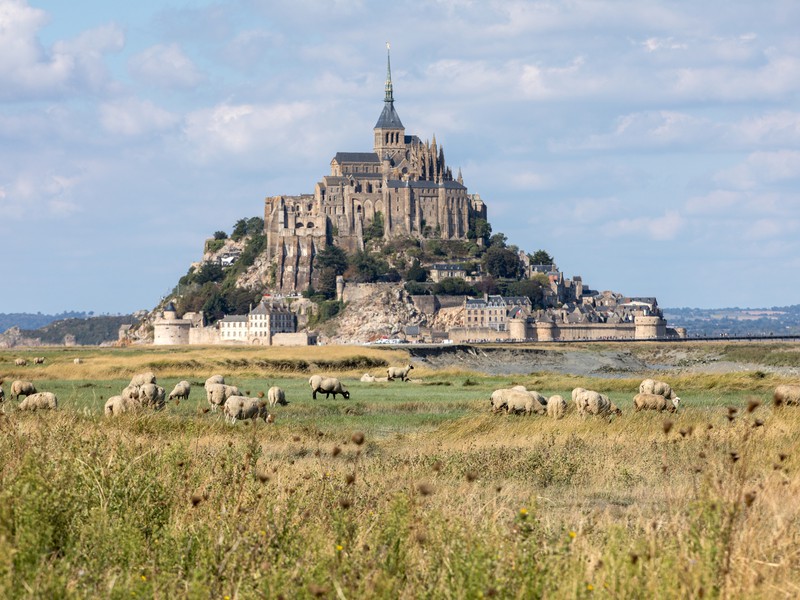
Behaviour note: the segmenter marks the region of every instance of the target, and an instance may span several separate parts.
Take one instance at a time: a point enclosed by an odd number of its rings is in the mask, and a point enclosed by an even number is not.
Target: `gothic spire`
[[[390,55],[390,43],[387,41],[386,45],[387,49],[387,74],[385,86],[385,97],[384,101],[389,103],[393,103],[393,90],[391,78]]]

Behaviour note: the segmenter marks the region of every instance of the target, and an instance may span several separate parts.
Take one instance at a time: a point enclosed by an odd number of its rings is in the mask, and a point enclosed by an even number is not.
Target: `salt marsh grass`
[[[0,596],[44,598],[424,598],[785,598],[800,595],[800,479],[800,409],[772,409],[768,393],[778,379],[745,373],[669,378],[685,402],[678,414],[633,413],[630,403],[640,379],[581,378],[547,373],[500,377],[450,371],[414,370],[424,383],[367,384],[356,381],[363,371],[379,372],[382,367],[331,369],[351,389],[351,400],[311,400],[307,373],[255,368],[251,364],[264,352],[205,349],[181,354],[87,349],[82,366],[54,360],[23,372],[40,387],[59,394],[59,411],[24,415],[8,407],[0,419]],[[605,391],[624,410],[622,417],[579,419],[572,410],[564,420],[488,414],[489,392],[512,383],[566,396],[576,385]],[[276,422],[226,425],[220,413],[208,412],[201,382],[216,371],[254,396],[276,384],[286,390],[289,406],[275,408]],[[154,370],[167,390],[181,378],[194,383],[190,399],[160,412],[103,419],[102,404],[141,370]],[[355,355],[402,365],[404,356],[353,348],[313,357],[346,365]],[[173,356],[200,366],[152,368],[153,364]],[[273,354],[271,360],[309,360],[307,355]],[[4,378],[9,381],[8,352],[0,354]]]

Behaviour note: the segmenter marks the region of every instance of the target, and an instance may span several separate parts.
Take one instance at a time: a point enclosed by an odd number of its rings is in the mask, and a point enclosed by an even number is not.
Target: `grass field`
[[[58,395],[61,408],[53,413],[24,414],[8,406],[0,420],[0,596],[14,598],[313,598],[787,598],[800,593],[800,479],[797,474],[800,437],[800,408],[772,409],[769,394],[780,378],[760,372],[668,377],[686,406],[676,415],[631,412],[631,399],[641,378],[597,379],[542,373],[513,377],[491,377],[456,371],[413,370],[423,383],[360,383],[360,374],[407,362],[402,351],[332,347],[308,349],[36,349],[29,354],[47,357],[44,365],[13,366],[18,352],[0,351],[0,373],[7,382],[23,377]],[[604,391],[625,411],[621,417],[580,419],[573,411],[563,420],[488,414],[489,392],[514,383],[566,397],[576,385]],[[276,422],[225,424],[221,414],[208,411],[201,382],[216,372],[252,395],[280,384],[291,403],[275,409]],[[167,391],[181,378],[194,383],[190,399],[159,412],[104,419],[103,401],[123,388],[134,373],[153,369]],[[312,400],[307,379],[316,368],[341,377],[351,391],[351,400]]]

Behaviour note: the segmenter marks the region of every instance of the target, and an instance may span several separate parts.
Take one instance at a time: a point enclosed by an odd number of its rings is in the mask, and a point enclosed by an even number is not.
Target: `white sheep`
[[[392,381],[396,378],[398,378],[402,381],[406,381],[408,378],[408,373],[414,368],[412,364],[408,364],[405,368],[391,367],[387,368],[387,380]]]
[[[17,406],[21,410],[33,411],[45,409],[56,409],[58,404],[57,396],[51,392],[40,392],[28,396]]]
[[[15,365],[18,366],[25,366],[27,365],[27,361],[25,359],[21,358],[17,358],[15,361]]]
[[[234,396],[240,396],[240,392],[238,387],[224,384],[212,383],[207,387],[207,399],[213,411],[217,411],[217,407],[224,405],[227,399]]]
[[[567,402],[561,395],[554,395],[547,399],[547,415],[555,419],[560,419],[565,416],[567,409]]]
[[[131,386],[141,386],[145,384],[157,384],[155,373],[150,372],[138,374],[133,376],[130,383]]]
[[[109,397],[104,406],[104,413],[106,417],[116,416],[123,413],[128,412],[135,411],[141,408],[141,404],[137,400],[126,399],[120,395]]]
[[[527,415],[534,413],[542,413],[544,410],[540,403],[530,394],[526,391],[511,388],[513,389],[502,389],[496,390],[492,393],[490,401],[492,412],[497,412],[505,408],[508,414],[523,412]]]
[[[210,385],[219,384],[224,384],[225,382],[223,375],[213,375],[207,379],[204,385],[204,389],[205,388],[207,392]]]
[[[270,406],[280,405],[284,406],[288,404],[288,401],[286,400],[284,391],[279,387],[273,386],[269,388],[267,395],[268,401]]]
[[[12,400],[19,400],[19,396],[29,396],[36,393],[37,391],[33,383],[29,381],[19,380],[15,380],[11,386],[9,395]]]
[[[547,405],[547,398],[537,391],[532,390],[528,390],[525,386],[521,385],[517,385],[510,388],[511,390],[520,391],[528,394],[532,396],[541,406],[546,407]]]
[[[35,357],[34,360],[34,364],[44,364],[45,360],[45,357]]]
[[[169,401],[176,399],[187,400],[190,394],[191,386],[189,382],[183,380],[178,382],[170,393],[168,397]]]
[[[316,399],[317,392],[324,393],[326,394],[326,400],[332,393],[335,400],[337,394],[342,394],[345,399],[350,399],[350,393],[342,383],[336,378],[324,378],[318,375],[315,375],[310,378],[309,382],[312,390],[312,398]]]
[[[138,400],[140,396],[140,386],[129,385],[122,390],[121,395],[126,401],[131,400]]]
[[[643,410],[655,410],[661,412],[667,410],[671,412],[675,412],[679,408],[680,398],[674,398],[670,400],[661,395],[642,393],[638,393],[633,399],[633,404],[636,412]]]
[[[270,416],[265,402],[260,399],[237,395],[227,398],[224,403],[223,410],[226,421],[234,425],[237,419],[252,419],[263,418],[266,423]]]
[[[144,406],[148,406],[152,407],[156,410],[160,410],[164,408],[165,404],[165,390],[164,388],[153,383],[146,383],[139,388],[139,402]]]
[[[74,358],[73,360],[73,364],[77,365],[82,364],[83,360],[80,358]]]
[[[773,394],[773,402],[775,406],[789,405],[800,406],[800,385],[783,384],[776,387]]]
[[[361,377],[360,381],[363,382],[367,382],[371,383],[376,381],[376,377],[368,373],[366,373]]]
[[[576,401],[579,414],[583,416],[590,415],[596,415],[621,414],[621,410],[612,403],[607,396],[592,390],[586,390],[578,394]]]
[[[639,389],[639,393],[648,394],[660,395],[669,400],[676,398],[677,396],[669,384],[661,381],[650,379],[645,379],[640,384]]]

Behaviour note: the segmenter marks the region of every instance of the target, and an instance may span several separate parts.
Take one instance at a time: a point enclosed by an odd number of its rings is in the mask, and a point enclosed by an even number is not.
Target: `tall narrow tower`
[[[404,127],[393,105],[393,90],[391,78],[390,57],[390,46],[387,41],[387,75],[385,87],[384,107],[374,129],[374,150],[382,160],[387,154],[391,157],[399,150],[405,148]]]

